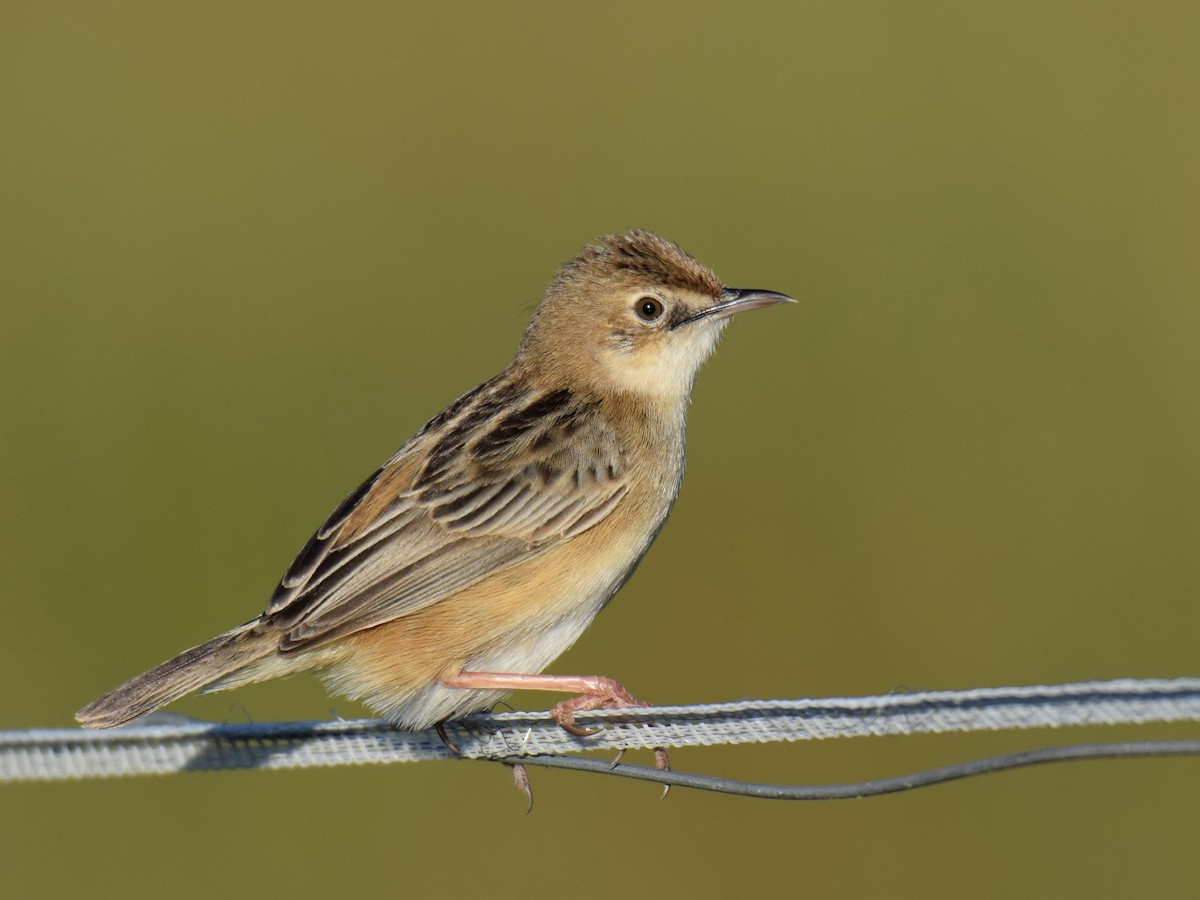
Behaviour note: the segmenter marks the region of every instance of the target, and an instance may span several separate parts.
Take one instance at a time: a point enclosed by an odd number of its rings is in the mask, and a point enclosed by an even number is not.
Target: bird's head
[[[793,300],[788,296],[770,291],[727,288],[715,274],[675,244],[647,231],[636,229],[626,233],[606,236],[561,267],[525,333],[518,359],[548,377],[591,390],[636,394],[667,402],[685,402],[698,369],[711,353],[731,314]]]

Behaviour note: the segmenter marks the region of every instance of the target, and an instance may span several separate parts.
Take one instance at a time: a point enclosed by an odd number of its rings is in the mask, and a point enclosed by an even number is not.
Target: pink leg
[[[463,671],[456,675],[438,679],[442,685],[453,688],[475,689],[537,690],[576,693],[580,696],[563,701],[553,707],[550,712],[555,721],[568,731],[579,736],[595,734],[596,730],[581,729],[573,724],[575,712],[603,708],[616,709],[646,705],[634,697],[618,682],[605,676],[564,676]]]
[[[578,736],[589,736],[597,733],[599,729],[582,729],[574,724],[575,712],[602,708],[618,709],[646,705],[633,696],[616,680],[603,676],[564,676],[463,671],[456,675],[440,678],[439,683],[447,687],[469,689],[536,690],[578,693],[581,695],[558,703],[550,711],[552,718],[567,731]],[[665,749],[655,748],[656,768],[665,771],[671,770]]]

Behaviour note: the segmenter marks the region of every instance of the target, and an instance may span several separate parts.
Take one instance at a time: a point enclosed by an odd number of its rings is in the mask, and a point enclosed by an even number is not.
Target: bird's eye
[[[650,322],[654,321],[660,317],[664,310],[662,302],[655,297],[643,296],[636,301],[635,307],[638,315],[643,321]]]

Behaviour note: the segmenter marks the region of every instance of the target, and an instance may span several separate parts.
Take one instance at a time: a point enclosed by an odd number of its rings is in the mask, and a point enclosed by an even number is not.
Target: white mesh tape
[[[514,712],[478,715],[447,725],[448,736],[463,757],[495,758],[601,749],[671,747],[870,736],[1200,720],[1200,677],[1170,680],[1132,679],[1059,685],[920,692],[869,697],[804,700],[755,701],[586,713],[578,717],[579,725],[604,725],[604,731],[589,737],[574,737],[552,722],[546,714]],[[49,780],[241,768],[283,768],[445,759],[453,756],[434,732],[403,733],[378,720],[220,725],[168,715],[108,731],[71,729],[0,731],[0,781]]]

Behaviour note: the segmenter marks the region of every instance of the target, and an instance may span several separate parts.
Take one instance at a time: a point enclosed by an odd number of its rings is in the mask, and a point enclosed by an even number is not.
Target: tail
[[[92,728],[107,728],[120,725],[150,713],[187,694],[227,678],[239,682],[235,675],[238,671],[275,652],[278,642],[277,634],[255,630],[259,623],[255,620],[211,639],[120,685],[78,711],[75,718],[83,725]]]

